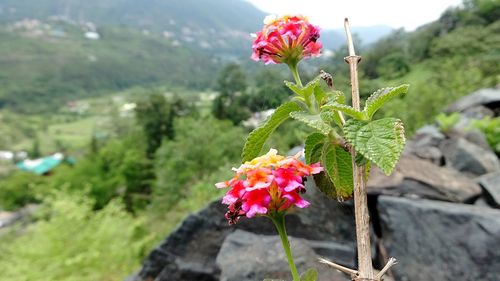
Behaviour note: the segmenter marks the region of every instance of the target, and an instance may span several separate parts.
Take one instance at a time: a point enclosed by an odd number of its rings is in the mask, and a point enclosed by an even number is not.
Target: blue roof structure
[[[32,160],[28,159],[18,163],[15,165],[21,170],[34,173],[38,175],[42,175],[47,173],[60,164],[64,160],[64,156],[60,153],[57,153],[52,155],[45,157]]]

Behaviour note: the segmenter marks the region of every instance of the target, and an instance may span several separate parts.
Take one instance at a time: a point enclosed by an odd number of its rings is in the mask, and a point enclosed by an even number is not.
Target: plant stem
[[[356,232],[358,256],[358,272],[360,276],[356,277],[360,280],[374,280],[374,275],[371,256],[369,214],[368,209],[365,173],[365,166],[358,166],[355,161],[356,152],[353,148],[351,151],[353,172],[354,194]],[[346,62],[350,65],[352,96],[352,104],[354,109],[360,110],[359,84],[357,67],[361,57],[355,54],[353,41],[347,17],[344,24],[348,42],[349,56],[345,58]]]
[[[297,85],[299,85],[301,88],[303,85],[299,76],[297,64],[291,65],[293,64],[288,64],[289,69],[290,69],[295,80]]]
[[[288,263],[292,274],[293,280],[294,281],[300,281],[298,272],[294,262],[293,257],[291,251],[290,245],[286,231],[285,222],[285,217],[284,213],[276,213],[273,215],[269,216],[273,222],[280,236],[283,248],[287,257]]]

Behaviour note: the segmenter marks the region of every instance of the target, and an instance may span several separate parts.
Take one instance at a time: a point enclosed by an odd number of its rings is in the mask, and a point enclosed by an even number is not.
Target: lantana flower
[[[252,35],[256,38],[252,46],[253,52],[251,58],[257,61],[262,60],[265,64],[276,63],[285,63],[291,68],[295,68],[298,63],[301,59],[313,56],[319,56],[322,46],[321,42],[316,41],[320,38],[319,27],[311,24],[306,17],[298,15],[284,17],[268,16],[264,21],[264,26],[262,30]]]
[[[215,187],[222,188],[229,188],[229,190],[223,198],[222,203],[228,204],[228,211],[226,214],[229,224],[233,224],[237,223],[240,217],[245,216],[251,218],[257,215],[267,215],[274,212],[284,212],[293,206],[300,208],[304,208],[309,206],[309,202],[303,199],[301,195],[305,190],[304,181],[304,177],[319,173],[324,170],[319,163],[307,165],[300,161],[301,152],[294,156],[286,157],[277,154],[276,149],[271,149],[267,154],[246,162],[238,168],[233,168],[235,175],[228,181],[217,183]]]

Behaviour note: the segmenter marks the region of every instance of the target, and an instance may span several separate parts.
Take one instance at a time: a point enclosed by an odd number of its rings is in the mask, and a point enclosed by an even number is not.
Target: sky
[[[301,14],[307,16],[311,22],[325,29],[336,28],[342,28],[344,18],[348,16],[351,26],[362,26],[387,25],[396,28],[404,27],[407,31],[411,31],[424,24],[438,19],[442,12],[451,6],[457,6],[461,4],[462,0],[381,0],[346,0],[342,1],[326,0],[246,0],[266,13],[282,15],[285,14]]]

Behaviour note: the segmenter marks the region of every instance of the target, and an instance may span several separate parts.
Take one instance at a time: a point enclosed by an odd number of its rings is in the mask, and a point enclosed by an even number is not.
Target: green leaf
[[[299,121],[319,131],[325,135],[328,135],[332,129],[329,125],[324,122],[319,114],[310,114],[309,112],[303,111],[295,111],[290,113],[290,117]]]
[[[326,173],[333,184],[337,198],[347,199],[351,197],[353,192],[352,155],[343,149],[340,145],[326,142],[324,145],[322,152],[321,161]]]
[[[379,109],[386,103],[390,100],[397,96],[402,95],[408,92],[409,86],[408,84],[404,84],[397,87],[393,87],[383,88],[378,90],[371,95],[366,101],[364,111],[369,119],[371,119],[378,109]]]
[[[257,157],[260,153],[264,144],[269,137],[272,132],[284,121],[289,118],[291,112],[302,110],[296,103],[292,102],[287,102],[276,109],[276,110],[264,123],[264,124],[252,131],[249,135],[244,146],[242,153],[242,161],[245,162]]]
[[[288,81],[284,81],[285,84],[291,91],[300,96],[304,96],[303,92],[303,88],[296,84],[292,82]]]
[[[313,156],[319,151],[317,150],[321,151],[323,144],[327,138],[326,137],[326,136],[320,133],[312,133],[306,138],[305,143],[305,159],[307,164],[312,164],[318,162],[320,158],[320,155],[316,156]]]
[[[342,104],[335,102],[331,102],[321,107],[323,108],[335,110],[342,112],[358,120],[367,120],[367,117],[365,113],[361,111],[359,111],[350,106]]]
[[[332,92],[327,92],[327,96],[328,96],[330,102],[335,102],[341,104],[345,104],[345,95],[343,92],[339,91],[330,91]]]
[[[394,168],[404,147],[405,142],[404,129],[403,124],[399,119],[391,118],[385,118],[369,122],[352,119],[348,120],[344,126],[344,134],[347,140],[355,149],[359,153],[380,167],[385,174],[390,175]]]
[[[303,97],[307,100],[309,100],[309,98],[314,92],[315,86],[319,85],[320,77],[316,77],[315,79],[305,85],[306,86],[301,87],[293,82],[287,81],[284,82],[286,86],[296,94]]]
[[[332,124],[330,123],[333,122],[342,129],[343,125],[339,114],[338,111],[324,111],[320,113],[320,116],[323,121],[328,124]]]
[[[304,273],[300,276],[300,281],[315,281],[317,280],[317,276],[318,274],[316,269],[314,268],[310,268]]]

